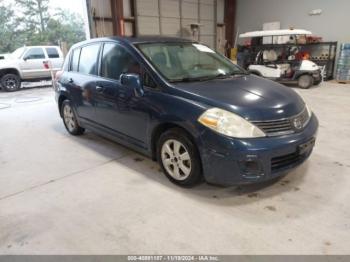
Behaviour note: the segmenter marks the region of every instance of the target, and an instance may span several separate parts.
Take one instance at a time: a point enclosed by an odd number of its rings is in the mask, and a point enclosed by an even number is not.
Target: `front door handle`
[[[101,92],[105,89],[104,88],[100,86],[96,86],[96,90],[97,92]]]

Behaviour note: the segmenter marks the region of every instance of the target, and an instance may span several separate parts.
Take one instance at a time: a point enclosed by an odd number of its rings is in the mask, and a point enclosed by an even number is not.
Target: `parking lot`
[[[0,249],[2,254],[142,254],[162,252],[168,254],[202,254],[344,254],[348,252],[350,239],[350,141],[348,137],[350,133],[350,89],[348,85],[325,83],[318,87],[307,90],[296,89],[319,117],[320,125],[315,151],[308,161],[285,177],[272,183],[241,187],[220,187],[204,184],[191,189],[184,189],[171,184],[160,171],[156,163],[115,143],[108,141],[89,132],[80,137],[73,137],[67,133],[59,116],[52,88],[48,87],[24,89],[13,93],[0,92]]]

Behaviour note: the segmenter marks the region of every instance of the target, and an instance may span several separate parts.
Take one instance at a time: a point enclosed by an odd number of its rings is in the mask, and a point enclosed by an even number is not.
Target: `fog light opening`
[[[256,177],[263,176],[264,174],[262,168],[262,166],[258,160],[254,159],[248,159],[246,160],[240,161],[241,172],[245,175],[248,176],[252,176]]]

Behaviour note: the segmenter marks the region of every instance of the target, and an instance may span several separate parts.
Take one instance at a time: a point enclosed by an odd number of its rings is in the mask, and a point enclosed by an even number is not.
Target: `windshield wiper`
[[[217,79],[224,79],[229,78],[236,75],[246,75],[250,74],[242,71],[238,72],[233,72],[229,74],[225,74],[221,73],[213,76],[192,77],[185,77],[177,79],[170,80],[169,82],[173,83],[180,82],[188,82],[203,81],[207,81]]]
[[[240,75],[248,75],[249,73],[241,71],[237,72],[234,72],[225,74],[221,73],[211,77],[208,77],[208,79],[224,79],[229,78],[233,76]]]
[[[232,76],[237,75],[250,75],[250,73],[248,72],[240,71],[238,72],[234,72],[231,74]]]
[[[220,73],[221,74],[219,74],[212,76],[193,77],[185,77],[183,78],[170,80],[169,82],[190,82],[201,81],[205,81],[212,80],[220,78],[221,79],[229,77],[229,75]]]
[[[173,83],[178,82],[189,82],[202,81],[207,80],[207,78],[206,76],[204,80],[204,77],[182,77],[184,78],[174,79],[170,80],[169,82]]]

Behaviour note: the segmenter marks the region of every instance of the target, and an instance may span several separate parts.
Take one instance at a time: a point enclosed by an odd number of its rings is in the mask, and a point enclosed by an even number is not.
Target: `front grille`
[[[271,159],[271,170],[274,171],[282,168],[287,167],[298,162],[304,158],[306,156],[304,155],[300,155],[296,152],[294,153],[285,155],[277,157]]]
[[[252,123],[258,127],[263,131],[264,131],[266,135],[270,136],[274,136],[290,134],[300,131],[305,127],[309,120],[309,114],[306,108],[306,106],[303,111],[297,115],[289,118],[277,120],[265,121],[252,121]]]

